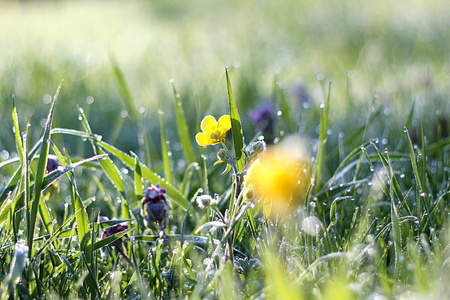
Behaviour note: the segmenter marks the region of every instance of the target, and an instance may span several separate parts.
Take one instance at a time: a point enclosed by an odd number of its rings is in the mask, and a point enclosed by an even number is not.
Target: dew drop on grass
[[[0,155],[3,160],[4,160],[8,159],[10,155],[8,151],[7,150],[3,150]]]
[[[123,110],[120,112],[120,116],[123,118],[126,118],[128,115],[128,111],[127,110]]]
[[[400,178],[404,178],[405,176],[406,175],[402,173],[400,176]]]
[[[94,97],[92,96],[88,96],[86,99],[87,104],[92,104],[94,101]]]
[[[52,100],[52,96],[48,94],[45,94],[42,99],[42,100],[45,104],[49,104]]]
[[[308,109],[310,107],[310,103],[306,101],[303,103],[303,108],[306,109]]]
[[[317,75],[317,79],[320,81],[324,80],[324,75],[322,73],[318,73]]]
[[[280,110],[278,111],[277,112],[277,116],[282,116],[282,111]]]
[[[168,151],[167,154],[170,158],[172,156],[172,152],[170,151]]]
[[[140,114],[144,114],[146,110],[144,106],[140,106],[138,109],[138,111]]]
[[[322,102],[319,107],[323,109],[324,107],[325,109],[325,103]]]

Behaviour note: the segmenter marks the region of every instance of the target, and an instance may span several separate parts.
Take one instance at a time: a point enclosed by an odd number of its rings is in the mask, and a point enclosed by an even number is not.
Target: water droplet
[[[306,101],[305,101],[302,106],[304,107],[302,108],[308,109],[310,107],[310,103]]]
[[[400,178],[404,178],[405,176],[406,175],[402,173],[401,175],[400,173]]]
[[[282,111],[280,110],[281,111],[277,111],[277,116],[282,116]]]
[[[169,81],[169,83],[174,83],[175,79],[174,81],[174,78],[170,78]]]
[[[320,105],[320,108],[325,108],[325,103],[322,102]]]
[[[123,110],[120,112],[120,116],[123,118],[126,118],[128,115],[128,111],[127,110]]]
[[[318,73],[317,75],[317,79],[320,81],[324,80],[324,75],[322,73]]]
[[[92,104],[94,101],[95,100],[93,96],[88,96],[86,99],[87,104]]]
[[[52,100],[52,96],[48,94],[45,94],[42,99],[42,100],[45,104],[49,104]]]
[[[9,153],[7,150],[3,150],[0,155],[3,160],[9,159],[10,154]]]

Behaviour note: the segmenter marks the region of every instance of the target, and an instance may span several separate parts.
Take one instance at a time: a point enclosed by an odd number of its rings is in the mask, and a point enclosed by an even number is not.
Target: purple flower
[[[46,168],[47,173],[49,173],[57,169],[61,165],[58,160],[56,156],[51,155],[49,156],[48,156]]]
[[[159,181],[156,186],[151,186],[143,192],[145,196],[142,202],[142,207],[146,206],[147,215],[144,217],[147,222],[147,226],[151,226],[153,222],[157,222],[161,226],[167,222],[168,215],[166,210],[171,210],[170,204],[166,197],[166,190],[160,187]]]
[[[270,102],[265,102],[261,104],[258,107],[253,110],[249,111],[248,115],[251,119],[254,125],[256,130],[260,131],[264,131],[268,129],[273,129],[273,128],[275,121],[275,109],[274,105]]]

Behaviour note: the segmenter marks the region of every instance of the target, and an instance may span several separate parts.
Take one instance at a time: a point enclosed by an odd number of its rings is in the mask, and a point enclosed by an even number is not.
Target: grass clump
[[[377,136],[376,122],[386,122],[391,116],[379,112],[387,109],[374,102],[364,123],[334,135],[348,125],[332,119],[333,92],[328,84],[326,101],[311,110],[317,121],[310,126],[295,107],[287,101],[284,88],[276,84],[271,113],[260,111],[260,131],[248,136],[243,120],[247,117],[239,113],[228,70],[226,76],[229,109],[218,123],[210,116],[204,118],[195,144],[190,132],[179,93],[175,92],[175,104],[181,146],[190,148],[189,153],[177,159],[171,153],[165,130],[166,123],[161,115],[161,151],[155,151],[159,157],[152,157],[150,141],[137,115],[133,117],[138,137],[142,137],[138,154],[125,152],[105,141],[90,127],[88,114],[80,108],[79,119],[84,130],[53,127],[54,110],[61,86],[56,93],[41,137],[34,145],[27,134],[34,128],[21,129],[15,104],[12,109],[17,156],[1,162],[1,170],[9,179],[1,191],[1,222],[2,298],[14,297],[29,298],[171,298],[188,296],[194,298],[241,298],[350,299],[416,297],[427,294],[437,298],[446,296],[449,270],[449,178],[448,159],[450,142],[443,122],[437,121],[432,134],[424,134],[432,123],[427,118],[414,127],[415,105],[404,120],[404,128],[390,128]],[[60,136],[77,138],[92,149],[69,154]],[[398,137],[395,144],[386,142],[386,136]],[[306,130],[301,126],[317,127],[317,134]],[[117,78],[126,89],[125,80],[116,71]]]

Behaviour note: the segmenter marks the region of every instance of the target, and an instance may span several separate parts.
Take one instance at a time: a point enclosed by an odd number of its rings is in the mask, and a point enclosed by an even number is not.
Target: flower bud
[[[252,149],[255,154],[258,154],[264,152],[266,150],[266,146],[267,146],[265,142],[261,140],[257,141],[255,141],[252,145]]]
[[[218,159],[223,161],[227,161],[228,157],[227,153],[224,149],[220,149],[217,154]]]
[[[218,199],[213,198],[209,195],[201,195],[196,198],[197,205],[202,209],[206,207],[218,205]]]

